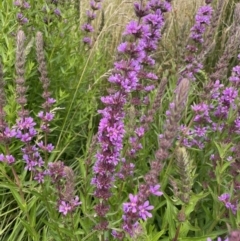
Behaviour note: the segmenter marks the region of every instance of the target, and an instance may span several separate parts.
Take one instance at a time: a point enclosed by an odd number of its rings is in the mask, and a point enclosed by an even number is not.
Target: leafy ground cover
[[[201,1],[147,0],[127,1],[92,0],[88,1],[41,0],[37,1],[8,0],[0,2],[0,216],[0,241],[64,241],[68,240],[77,241],[137,240],[150,241],[209,241],[213,240],[240,241],[240,214],[239,210],[240,166],[239,138],[240,130],[239,91],[240,81],[240,4],[237,0]]]

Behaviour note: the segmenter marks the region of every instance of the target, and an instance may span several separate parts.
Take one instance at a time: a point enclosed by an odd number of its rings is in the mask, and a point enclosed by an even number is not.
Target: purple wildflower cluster
[[[32,117],[28,116],[23,116],[16,120],[16,124],[12,128],[6,127],[3,133],[2,133],[5,143],[7,143],[14,138],[18,139],[25,145],[21,149],[25,163],[26,164],[25,169],[32,172],[34,175],[34,179],[38,181],[39,183],[43,183],[46,172],[42,170],[44,165],[44,162],[39,151],[41,150],[44,152],[49,152],[49,153],[53,151],[54,147],[51,143],[49,144],[44,144],[42,140],[35,141],[36,138],[39,137],[39,131],[35,129],[36,123]],[[46,119],[46,115],[42,115],[43,111],[40,111],[44,124],[41,125],[42,130],[49,132],[49,123],[53,118],[53,114],[49,115],[50,117]],[[14,163],[15,159],[12,155],[6,155],[0,154],[0,161],[10,164]],[[50,98],[52,103],[55,103],[54,99]]]
[[[10,140],[13,141],[13,138],[19,139],[24,145],[24,146],[21,150],[23,154],[23,159],[26,165],[25,169],[33,172],[35,175],[34,179],[39,182],[43,182],[43,173],[41,176],[38,168],[42,168],[44,163],[42,158],[39,152],[39,148],[51,152],[54,148],[52,144],[48,144],[46,148],[43,146],[42,141],[37,142],[37,145],[33,144],[34,140],[38,135],[38,131],[34,127],[36,124],[32,117],[20,117],[16,122],[16,124],[12,128],[6,127],[3,133],[2,133],[5,143],[8,143]],[[15,158],[11,155],[6,155],[0,154],[0,160],[9,164],[15,163]]]
[[[233,204],[230,202],[230,194],[226,193],[223,194],[217,198],[222,202],[223,202],[226,208],[231,210],[234,215],[236,214],[237,210],[237,203]]]
[[[15,125],[10,128],[4,119],[5,115],[4,109],[5,99],[3,84],[3,76],[1,76],[0,83],[1,87],[0,92],[2,99],[0,102],[0,140],[5,146],[5,154],[0,153],[0,161],[12,166],[12,169],[15,175],[13,164],[16,162],[14,156],[10,154],[9,144],[16,139],[20,141],[21,146],[22,158],[25,163],[25,169],[29,171],[33,174],[33,178],[39,183],[44,183],[45,176],[49,176],[58,193],[58,208],[59,212],[66,216],[68,212],[73,212],[77,206],[81,204],[79,201],[79,197],[74,196],[74,175],[72,169],[65,166],[62,162],[50,163],[47,165],[48,156],[47,154],[52,152],[54,148],[53,144],[47,142],[47,136],[50,132],[50,123],[54,117],[54,113],[51,109],[56,101],[51,96],[49,89],[50,82],[47,76],[47,70],[44,57],[43,44],[43,35],[38,31],[36,38],[37,58],[39,65],[40,78],[43,88],[43,92],[42,96],[44,100],[41,111],[37,115],[41,120],[40,128],[36,129],[37,124],[29,114],[29,112],[26,108],[27,99],[26,96],[26,89],[24,75],[24,65],[25,61],[24,54],[24,45],[25,35],[23,31],[19,31],[17,38],[17,47],[16,70],[17,75],[16,82],[17,102],[20,108],[18,114],[18,118]],[[0,68],[0,74],[2,74],[1,70]]]
[[[96,13],[95,12],[100,9],[101,9],[101,4],[102,0],[91,0],[90,3],[91,10],[87,10],[86,15],[87,13],[87,22],[82,25],[82,29],[85,33],[89,35],[89,33],[93,32],[94,30],[94,29],[91,23],[96,17]],[[83,42],[88,45],[91,46],[92,44],[92,40],[90,36],[86,36],[83,38]]]
[[[95,196],[104,201],[96,206],[96,211],[99,216],[104,217],[108,209],[107,201],[111,195],[110,189],[114,180],[115,168],[121,160],[121,151],[123,147],[123,138],[125,133],[123,120],[125,116],[123,108],[126,102],[127,96],[130,92],[136,91],[144,89],[144,85],[138,80],[142,79],[150,81],[158,79],[156,75],[143,69],[146,66],[152,66],[155,62],[150,53],[156,50],[158,41],[162,35],[160,31],[163,26],[164,22],[162,13],[170,10],[170,3],[156,0],[151,0],[145,6],[142,2],[133,4],[138,21],[131,21],[126,27],[124,34],[129,41],[121,43],[118,48],[118,52],[122,59],[115,62],[113,74],[108,79],[110,83],[114,84],[119,87],[113,91],[107,96],[100,98],[106,107],[100,111],[102,118],[99,125],[98,136],[98,140],[101,147],[96,156],[97,159],[93,169],[96,176],[92,180],[92,184],[96,187]],[[143,128],[136,129],[136,134],[142,136],[144,132]],[[146,200],[142,203],[138,205],[148,210]],[[126,213],[132,211],[125,207]],[[104,226],[102,222],[103,229],[107,227],[104,220]],[[125,220],[127,223],[127,214]],[[98,228],[101,229],[101,223]],[[123,163],[126,161],[123,158]]]
[[[193,123],[193,127],[182,126],[180,127],[181,135],[180,140],[185,147],[195,147],[202,149],[211,141],[213,136],[217,133],[221,136],[224,132],[226,136],[224,141],[225,145],[231,143],[232,146],[227,153],[226,161],[229,162],[229,168],[233,178],[234,189],[233,190],[235,196],[240,187],[237,176],[238,176],[237,170],[239,170],[239,144],[236,138],[240,132],[240,114],[238,104],[239,101],[238,90],[240,74],[239,69],[239,64],[232,69],[232,73],[229,79],[229,84],[227,87],[218,80],[215,81],[210,92],[211,99],[209,102],[205,101],[192,106],[192,111],[194,112]],[[230,194],[226,193],[219,197],[219,200],[225,204],[226,208],[230,209],[235,215],[237,210],[237,203],[230,203]],[[215,167],[221,159],[219,154],[212,154],[210,158]]]
[[[25,14],[25,12],[28,8],[29,10],[31,6],[30,5],[27,1],[22,1],[18,0],[14,2],[14,5],[19,8],[20,11],[17,14],[17,19],[19,23],[23,25],[24,24],[28,23],[29,22],[28,18],[24,16]]]
[[[142,47],[142,43],[144,47],[144,52],[138,56],[138,61],[145,67],[140,70],[138,76],[139,80],[142,79],[146,81],[153,81],[157,79],[156,75],[146,70],[146,66],[154,66],[155,61],[150,54],[156,50],[158,41],[161,37],[160,31],[164,24],[163,13],[167,12],[171,10],[171,6],[169,1],[163,1],[153,0],[155,1],[150,1],[144,6],[140,3],[135,3],[134,5],[136,14],[138,18],[142,18],[142,25],[137,24],[141,21],[133,21],[129,23],[124,34],[132,34],[135,38],[139,38],[138,46]],[[137,195],[129,194],[130,202],[124,203],[123,208],[124,213],[123,218],[123,230],[133,236],[135,230],[138,226],[138,220],[141,219],[145,220],[153,215],[149,211],[153,209],[153,206],[149,204],[148,197],[151,195],[161,196],[163,193],[159,191],[160,185],[152,183],[152,185],[146,185],[140,190],[145,190],[147,186],[148,191],[141,192]],[[140,140],[144,135],[147,128],[146,124],[135,127],[135,136],[130,137],[129,141],[131,148],[128,154],[128,157],[135,157],[137,152],[142,148]],[[140,90],[143,92],[149,92],[156,87],[152,84],[144,86],[144,81],[138,82],[136,84],[136,90]],[[127,174],[132,174],[134,166],[134,163],[124,162],[121,169],[120,174],[125,177],[126,173],[122,174],[122,170],[126,170],[129,166],[130,173]],[[147,104],[146,97],[136,100],[138,106],[140,103]],[[117,238],[121,237],[121,233],[113,232],[113,235]],[[145,123],[145,117],[143,116],[140,122]],[[125,46],[124,42],[121,46]]]
[[[193,76],[197,73],[203,68],[202,64],[198,62],[197,58],[197,54],[199,50],[199,46],[197,45],[202,45],[204,41],[203,36],[206,30],[206,26],[210,24],[210,22],[212,15],[213,10],[211,6],[207,5],[208,6],[201,6],[198,11],[195,17],[195,24],[191,29],[190,38],[193,42],[192,44],[188,44],[186,48],[187,52],[187,54],[185,58],[186,67],[180,74],[182,79],[183,77],[193,80],[197,79]]]
[[[138,195],[129,194],[129,202],[124,203],[123,206],[123,210],[124,214],[122,218],[123,218],[123,230],[128,233],[132,236],[134,235],[134,231],[139,225],[139,219],[147,220],[147,219],[152,217],[152,214],[149,212],[155,207],[151,205],[150,205],[148,200],[147,199],[150,195],[159,196],[163,195],[163,194],[160,190],[159,192],[160,186],[159,184],[151,186],[148,186],[148,191],[147,195],[142,195],[141,191],[141,187],[140,186],[140,191]],[[147,185],[142,185],[145,186]]]
[[[0,143],[2,143],[7,147],[11,143],[12,138],[14,138],[16,134],[16,133],[15,129],[9,128],[7,124],[8,123],[3,122],[1,126],[0,139]],[[7,149],[6,147],[6,154],[1,153],[0,156],[0,161],[8,164],[9,165],[13,164],[15,161],[15,157],[9,153],[8,147]],[[1,113],[5,115],[3,108]]]
[[[211,95],[211,103],[207,103],[203,102],[198,104],[194,104],[192,107],[194,114],[193,122],[194,124],[193,128],[189,128],[186,126],[181,126],[180,130],[182,134],[182,143],[187,147],[197,147],[203,149],[210,139],[213,132],[222,132],[223,130],[228,131],[228,134],[240,134],[240,117],[237,111],[237,105],[236,103],[239,99],[237,86],[239,85],[238,80],[240,78],[239,65],[238,65],[233,68],[231,77],[229,78],[230,86],[226,87],[217,79],[214,84],[210,93]],[[226,121],[232,116],[232,112],[237,112],[236,118],[232,124],[230,124]]]
[[[137,18],[142,18],[143,24],[142,29],[143,33],[129,33],[134,36],[139,35],[139,41],[138,45],[141,49],[145,45],[147,46],[143,48],[144,52],[139,51],[139,55],[138,60],[143,64],[143,68],[140,71],[138,75],[138,82],[136,86],[136,90],[141,92],[141,96],[137,95],[131,99],[131,104],[135,106],[145,105],[149,104],[149,99],[147,95],[153,90],[155,89],[155,85],[151,83],[159,78],[153,73],[148,71],[146,67],[151,67],[155,65],[155,60],[151,55],[157,48],[157,44],[161,36],[160,31],[164,24],[163,13],[167,12],[171,10],[171,5],[169,1],[149,1],[148,5],[143,6],[142,3],[134,2],[134,7]],[[122,179],[133,174],[134,164],[129,160],[137,157],[137,152],[142,149],[142,144],[139,142],[144,135],[148,128],[148,123],[152,121],[151,116],[147,116],[143,115],[138,118],[138,116],[134,116],[141,121],[135,124],[135,128],[133,133],[129,139],[129,149],[126,154],[126,160],[124,157],[121,167],[121,169],[118,174],[118,177]],[[138,23],[136,21],[132,21],[128,25],[124,34],[129,34],[127,29],[131,29],[134,25],[138,27]],[[127,42],[123,42],[118,48],[119,51],[123,53],[126,51],[127,46]]]

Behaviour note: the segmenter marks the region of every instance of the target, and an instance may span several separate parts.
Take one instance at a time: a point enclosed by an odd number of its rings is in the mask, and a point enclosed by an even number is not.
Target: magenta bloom
[[[81,204],[81,202],[79,202],[79,197],[77,196],[74,198],[69,202],[65,201],[60,201],[59,209],[58,209],[60,213],[61,213],[65,216],[70,212],[72,212],[76,207],[77,206]]]
[[[71,211],[71,207],[70,204],[66,203],[68,202],[62,201],[61,202],[59,206],[59,212],[63,214],[63,215],[67,215],[67,213]]]
[[[237,204],[232,204],[230,201],[230,194],[226,193],[225,193],[218,197],[219,200],[223,202],[226,208],[231,210],[233,214],[236,214],[237,210]]]
[[[138,199],[137,195],[134,196],[133,194],[129,194],[129,196],[130,202],[126,203],[123,204],[124,213],[125,212],[129,212],[136,213],[138,210],[138,206],[137,201],[138,203]]]
[[[155,195],[156,196],[162,196],[163,194],[163,192],[159,191],[160,185],[158,184],[154,186],[150,186],[150,190],[151,194]]]
[[[4,162],[10,164],[14,163],[15,162],[15,158],[11,155],[7,155],[5,156],[2,154],[0,154],[0,162]]]
[[[145,201],[144,204],[139,206],[139,215],[142,219],[146,220],[147,218],[151,218],[152,216],[153,215],[149,212],[148,211],[153,209],[155,207],[151,205],[149,205],[149,201]]]

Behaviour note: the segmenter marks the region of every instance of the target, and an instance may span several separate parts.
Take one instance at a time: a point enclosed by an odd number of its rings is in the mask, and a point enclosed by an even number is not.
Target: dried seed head
[[[63,197],[64,201],[72,202],[71,201],[73,198],[74,200],[74,173],[72,169],[70,167],[66,166],[64,168],[65,177],[66,181],[65,185],[65,189],[63,193]]]
[[[23,31],[21,29],[17,34],[17,42],[16,59],[16,70],[17,76],[22,77],[24,76],[24,66],[25,62],[24,49],[25,35]]]
[[[193,185],[195,169],[193,166],[192,160],[189,157],[185,147],[177,147],[175,153],[176,160],[176,164],[178,175],[178,180],[176,180],[177,185],[180,193],[179,197],[182,202],[187,203],[189,202],[190,198],[191,190]]]

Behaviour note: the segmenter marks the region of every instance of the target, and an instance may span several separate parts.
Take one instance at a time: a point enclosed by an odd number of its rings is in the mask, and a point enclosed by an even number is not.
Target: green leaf
[[[176,207],[172,204],[172,202],[169,197],[165,194],[164,195],[165,199],[166,197],[167,206],[165,210],[165,214],[163,218],[163,222],[162,225],[163,229],[168,229],[169,233],[169,236],[171,239],[174,238],[174,237],[176,233],[176,224],[175,220],[176,220],[177,211]]]
[[[186,217],[190,217],[189,216],[194,210],[197,203],[197,202],[206,197],[209,195],[209,192],[204,193],[202,192],[197,194],[192,193],[190,199],[190,200],[186,207],[185,206],[185,211]]]
[[[19,208],[24,212],[28,211],[27,210],[27,205],[25,201],[21,196],[19,192],[19,188],[16,187],[8,183],[0,183],[0,187],[8,188],[11,192],[13,196],[18,204]]]
[[[23,224],[23,225],[27,230],[29,235],[32,237],[33,241],[37,241],[39,240],[39,236],[35,229],[26,221],[22,219],[20,219],[22,224]]]

